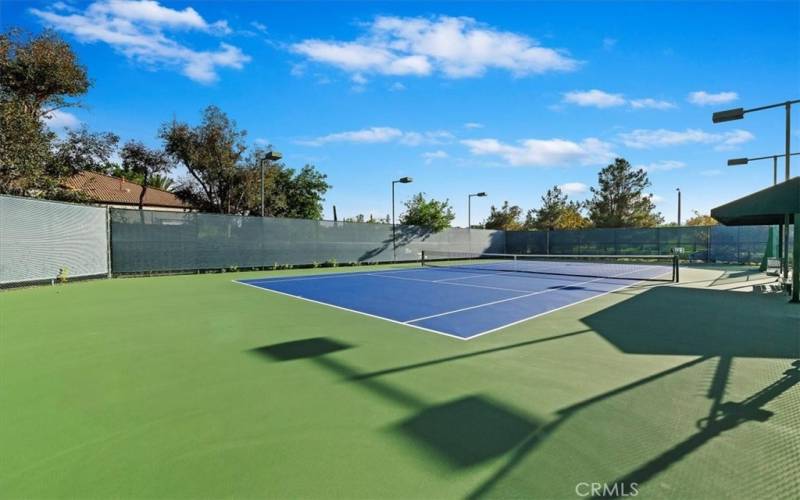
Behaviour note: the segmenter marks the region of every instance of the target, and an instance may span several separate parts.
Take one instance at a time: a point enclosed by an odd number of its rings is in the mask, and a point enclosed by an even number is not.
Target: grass
[[[234,284],[230,278],[359,271],[348,268],[104,280],[0,292],[0,495],[4,498],[208,497],[357,498],[574,498],[577,483],[637,483],[641,498],[707,498],[711,497],[796,498],[800,485],[800,390],[798,374],[800,307],[786,303],[785,297],[717,290],[709,286],[723,271],[692,268],[684,271],[685,286],[629,288],[466,342]]]

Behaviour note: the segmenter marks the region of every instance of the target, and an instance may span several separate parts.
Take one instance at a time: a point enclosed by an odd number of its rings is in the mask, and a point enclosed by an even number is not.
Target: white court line
[[[646,281],[646,279],[641,279],[643,280],[633,282],[627,285],[594,295],[588,297],[584,299],[538,313],[516,321],[478,333],[468,337],[465,337],[464,340],[470,340],[520,323],[549,314],[578,304],[607,295],[608,294],[620,291]],[[664,284],[653,285],[656,286],[664,286]],[[408,325],[411,326],[418,326],[416,325]]]
[[[521,293],[529,293],[531,290],[523,290],[506,288],[481,285],[477,285],[462,283],[458,283],[444,282],[440,280],[436,281],[427,280],[415,278],[410,278],[391,275],[369,274],[367,275],[371,276],[410,281],[422,282],[441,285],[447,285],[468,287],[488,289]]]
[[[378,273],[395,273],[413,271],[430,270],[427,268],[418,267],[420,268],[396,269],[374,272],[363,270],[365,271],[361,271],[334,273],[322,275],[314,275],[295,278],[288,278],[276,277],[260,279],[247,280],[250,284],[257,283],[287,282],[317,280],[322,279],[348,277],[355,277],[369,275],[374,275]],[[245,284],[241,281],[233,280],[239,282]]]
[[[482,277],[494,277],[498,274],[472,274],[472,275],[453,278],[448,278],[435,280],[431,280],[434,282],[444,282],[460,280],[468,279],[472,279]],[[434,270],[436,268],[428,268]],[[463,271],[466,272],[468,271]]]
[[[581,282],[571,283],[556,287],[529,293],[515,297],[508,298],[468,307],[453,310],[446,312],[422,317],[406,321],[405,323],[407,324],[424,320],[448,315],[469,310],[480,308],[528,297],[556,291],[564,288],[582,285],[606,279],[611,279],[635,272],[638,272],[639,270],[627,272]]]
[[[256,285],[235,280],[232,280],[232,282],[242,285],[253,287],[262,291],[266,291],[285,296],[317,304],[326,306],[345,311],[356,313],[365,316],[386,321],[396,324],[410,327],[460,340],[468,340],[466,338],[440,331],[416,325],[412,325],[385,317],[375,315],[361,311],[344,307],[299,296],[279,291],[273,289],[260,287]]]

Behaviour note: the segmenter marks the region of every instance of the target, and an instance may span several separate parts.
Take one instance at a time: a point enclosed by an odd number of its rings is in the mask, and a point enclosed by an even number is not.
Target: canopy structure
[[[728,226],[759,225],[783,225],[794,224],[794,245],[792,279],[792,302],[800,302],[800,231],[797,226],[800,221],[800,177],[796,177],[784,182],[751,194],[715,208],[711,210],[711,216],[721,223]]]
[[[729,226],[756,225],[779,225],[784,223],[784,216],[788,213],[791,224],[795,214],[800,213],[800,177],[796,177],[787,181],[751,194],[715,208],[711,210],[711,216],[722,224]]]

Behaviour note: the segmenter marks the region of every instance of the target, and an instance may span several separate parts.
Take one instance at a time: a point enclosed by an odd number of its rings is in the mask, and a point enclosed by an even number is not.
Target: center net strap
[[[430,250],[425,250],[422,254],[422,266],[461,271],[476,270],[480,271],[525,273],[572,276],[595,278],[608,278],[639,281],[676,281],[678,261],[675,255],[541,255],[519,254],[478,253]]]

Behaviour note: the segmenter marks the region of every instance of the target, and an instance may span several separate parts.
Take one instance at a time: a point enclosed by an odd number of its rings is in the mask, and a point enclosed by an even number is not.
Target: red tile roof
[[[94,172],[82,171],[67,179],[63,183],[66,188],[84,193],[94,203],[138,206],[142,186],[124,179]],[[167,191],[150,187],[145,191],[144,200],[144,206],[170,208],[190,209],[191,207],[175,195]]]

